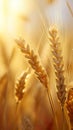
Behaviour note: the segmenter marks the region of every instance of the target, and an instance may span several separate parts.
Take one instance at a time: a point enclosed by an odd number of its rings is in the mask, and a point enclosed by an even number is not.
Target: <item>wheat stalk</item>
[[[57,28],[53,27],[49,29],[49,35],[50,35],[49,39],[51,43],[52,52],[54,65],[56,78],[56,82],[57,92],[57,96],[61,104],[63,119],[63,128],[61,129],[65,129],[64,126],[65,128],[64,123],[65,125],[65,119],[67,124],[67,121],[64,110],[64,106],[66,98],[66,88],[64,74],[64,70],[63,57],[61,56],[61,52],[59,38]]]
[[[49,31],[49,35],[50,35],[49,39],[51,43],[52,52],[53,56],[54,65],[56,78],[56,86],[58,91],[57,92],[58,99],[60,100],[62,106],[64,106],[65,101],[66,97],[66,88],[64,74],[64,70],[63,57],[61,55],[60,45],[58,33],[56,28],[51,28]]]
[[[67,121],[64,110],[64,106],[66,98],[66,88],[64,74],[64,70],[63,57],[61,56],[61,52],[59,38],[57,28],[53,27],[49,29],[49,35],[50,35],[49,39],[51,43],[51,45],[50,45],[52,49],[53,60],[54,64],[53,62],[54,65],[56,78],[56,82],[57,92],[57,96],[60,102],[62,110],[62,116],[63,118],[62,117],[63,121],[62,129],[65,130],[65,120],[67,124]]]
[[[37,75],[37,77],[43,85],[47,88],[48,86],[48,78],[47,74],[45,70],[40,63],[38,59],[38,56],[34,54],[34,51],[30,49],[30,46],[28,45],[26,45],[25,41],[20,39],[21,40],[16,40],[17,43],[23,53],[28,60],[29,63],[34,70],[36,75]]]
[[[24,72],[22,72],[22,73],[18,79],[17,80],[15,84],[15,95],[16,101],[18,104],[20,100],[21,101],[23,98],[24,94],[26,91],[25,84],[26,86],[27,77],[29,73],[29,69]]]
[[[73,11],[68,1],[68,0],[66,2],[66,3],[71,15],[72,15],[73,18]]]

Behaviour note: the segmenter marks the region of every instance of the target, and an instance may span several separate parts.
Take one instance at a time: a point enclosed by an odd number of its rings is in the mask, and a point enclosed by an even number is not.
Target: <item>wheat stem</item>
[[[71,130],[73,130],[73,88],[71,88],[70,90],[69,88],[68,97],[66,103],[66,105],[68,113],[69,119],[70,117]]]
[[[68,1],[68,0],[66,2],[66,3],[71,15],[72,15],[73,18],[73,11]]]

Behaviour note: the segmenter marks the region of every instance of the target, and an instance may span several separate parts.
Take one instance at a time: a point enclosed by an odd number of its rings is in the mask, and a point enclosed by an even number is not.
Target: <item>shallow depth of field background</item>
[[[27,61],[22,54],[18,48],[15,42],[15,39],[20,38],[20,37],[25,39],[26,43],[28,43],[37,55],[38,54],[42,64],[46,69],[48,73],[49,77],[49,83],[55,107],[59,125],[60,125],[60,130],[61,130],[61,123],[62,125],[60,105],[58,101],[57,101],[55,85],[55,76],[53,70],[52,63],[51,54],[48,37],[48,30],[51,25],[57,25],[59,32],[61,44],[61,48],[63,52],[64,61],[65,69],[66,82],[68,85],[68,89],[71,83],[72,86],[73,78],[73,17],[67,5],[67,0],[0,0],[0,78],[4,75],[6,75],[5,79],[0,84],[0,92],[1,90],[0,99],[0,130],[15,130],[15,126],[18,126],[18,130],[23,130],[26,123],[25,124],[25,120],[26,116],[29,119],[30,123],[33,127],[32,129],[37,130],[46,130],[50,129],[51,130],[56,129],[54,128],[53,117],[54,119],[51,109],[46,92],[44,88],[36,78],[32,72],[27,85],[27,94],[24,95],[24,98],[22,102],[17,111],[17,115],[15,115],[16,111],[16,107],[14,91],[14,85],[17,78],[22,72],[22,71],[26,70],[29,65]],[[68,0],[68,1],[71,6],[72,9],[73,7],[73,2],[72,0]],[[2,95],[3,92],[3,97]]]

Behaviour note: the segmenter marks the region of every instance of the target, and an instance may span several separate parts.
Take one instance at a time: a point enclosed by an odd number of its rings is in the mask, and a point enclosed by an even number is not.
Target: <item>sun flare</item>
[[[28,0],[23,0],[25,1],[21,0],[0,0],[0,32],[4,32],[6,30],[4,29],[8,27],[8,23],[9,25],[9,28],[11,28],[13,27],[10,27],[11,23],[10,22],[14,20],[12,19],[15,19],[16,17],[16,20],[19,15],[24,15],[28,12],[29,8]]]

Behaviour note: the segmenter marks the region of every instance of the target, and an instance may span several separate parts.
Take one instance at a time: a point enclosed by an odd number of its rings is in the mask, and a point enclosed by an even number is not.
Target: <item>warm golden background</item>
[[[73,9],[73,1],[71,0],[0,0],[0,103],[0,130],[29,130],[25,127],[27,123],[29,120],[29,125],[31,125],[31,130],[49,130],[47,129],[54,130],[55,128],[53,117],[54,119],[51,109],[45,89],[42,86],[36,78],[32,72],[27,85],[27,92],[24,96],[24,98],[16,113],[16,105],[14,91],[14,85],[17,78],[21,73],[29,67],[27,60],[24,57],[18,48],[16,44],[15,39],[20,38],[20,37],[25,39],[25,40],[35,52],[35,53],[39,55],[42,64],[46,69],[47,71],[49,76],[49,80],[50,88],[52,95],[55,107],[55,111],[58,119],[59,126],[59,130],[61,130],[62,119],[61,114],[60,106],[57,100],[56,94],[55,83],[55,76],[53,70],[51,54],[48,37],[48,30],[50,26],[54,24],[57,25],[60,34],[61,48],[63,52],[64,62],[65,68],[66,84],[69,86],[66,88],[72,87],[73,83],[73,29],[73,14],[71,9]],[[27,122],[25,121],[26,119],[27,117]]]

